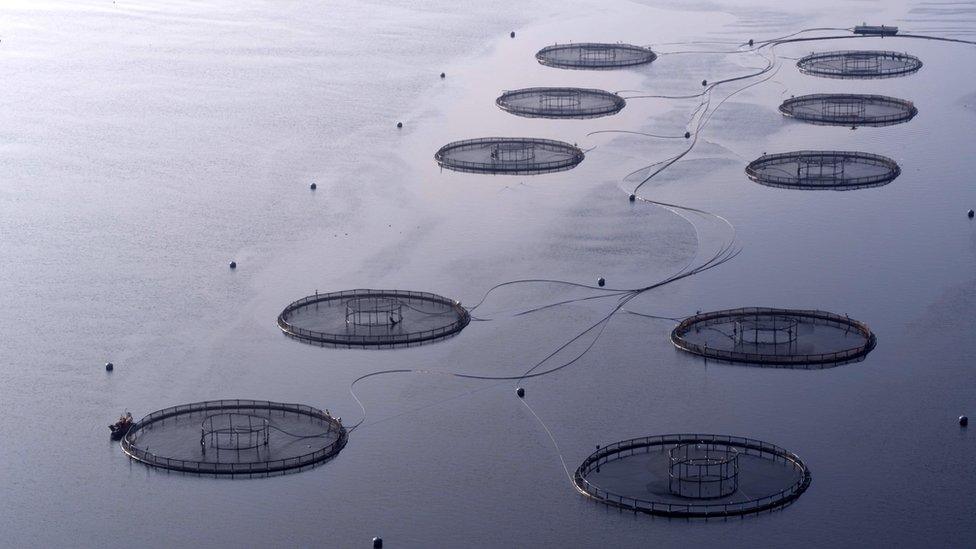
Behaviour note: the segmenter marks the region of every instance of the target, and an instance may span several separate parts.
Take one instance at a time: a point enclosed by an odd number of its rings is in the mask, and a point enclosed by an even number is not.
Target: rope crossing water
[[[639,90],[621,90],[615,93],[636,93],[624,99],[702,99],[690,115],[689,124],[693,129],[689,137],[652,134],[630,130],[602,130],[589,133],[588,137],[601,134],[629,134],[658,139],[690,139],[689,145],[679,153],[664,160],[647,165],[626,175],[623,180],[652,169],[632,190],[635,199],[666,209],[686,221],[695,232],[696,251],[682,268],[673,275],[639,288],[630,289],[608,288],[555,279],[520,279],[500,283],[488,289],[480,300],[468,310],[470,314],[483,305],[495,291],[510,286],[542,283],[601,292],[597,295],[564,300],[520,311],[512,316],[522,316],[565,305],[614,297],[618,300],[604,316],[575,335],[519,375],[483,375],[424,369],[391,369],[369,373],[359,377],[350,384],[350,393],[363,412],[361,419],[349,429],[350,433],[364,424],[367,417],[366,407],[354,390],[357,384],[373,377],[391,374],[432,374],[472,380],[500,382],[485,388],[491,388],[508,381],[515,381],[517,388],[525,379],[538,378],[559,371],[579,361],[593,348],[614,316],[620,312],[655,320],[681,321],[680,318],[653,315],[624,309],[630,301],[647,292],[720,266],[736,257],[742,250],[737,246],[735,226],[723,216],[701,209],[653,200],[636,194],[650,181],[677,163],[694,150],[702,133],[708,126],[716,112],[733,96],[772,79],[780,68],[775,51],[776,46],[790,43],[865,38],[872,36],[853,35],[851,28],[818,27],[805,29],[781,37],[744,44],[729,42],[694,42],[674,43],[666,45],[720,44],[739,44],[735,50],[680,51],[664,52],[660,55],[721,54],[755,54],[765,61],[765,65],[752,72],[707,83],[700,93],[681,95],[663,95],[647,94]],[[716,252],[703,262],[694,263],[701,253],[703,239],[698,224],[691,218],[696,215],[718,221],[728,229],[729,235]],[[544,429],[556,452],[567,478],[573,484],[573,477],[552,430],[526,400],[520,397],[520,401]],[[588,334],[594,334],[583,349],[571,359],[541,371],[537,370]],[[976,41],[901,33],[887,38],[922,39],[976,45]],[[712,107],[712,92],[729,83],[751,81],[732,91]],[[809,37],[799,36],[813,32],[837,32],[849,34]],[[494,319],[471,316],[474,321],[490,321]],[[768,49],[768,57],[762,53]]]

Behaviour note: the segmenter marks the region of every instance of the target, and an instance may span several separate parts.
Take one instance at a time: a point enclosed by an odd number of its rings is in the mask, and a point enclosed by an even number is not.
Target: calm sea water
[[[976,47],[905,39],[844,40],[777,47],[781,69],[767,82],[732,96],[714,115],[693,154],[641,190],[646,196],[716,212],[733,223],[743,254],[720,268],[644,295],[627,309],[666,317],[745,305],[822,308],[866,321],[880,337],[867,361],[823,371],[783,371],[705,363],[675,352],[666,339],[673,323],[624,314],[616,316],[591,351],[573,366],[525,383],[526,397],[559,446],[515,396],[513,383],[464,381],[434,373],[380,376],[356,386],[368,416],[336,460],[310,471],[278,478],[228,481],[160,473],[129,462],[104,427],[126,408],[137,417],[169,405],[216,398],[258,398],[318,405],[354,423],[362,416],[348,385],[364,373],[392,368],[518,376],[609,309],[601,300],[516,318],[516,311],[576,295],[548,283],[510,287],[489,297],[475,322],[453,340],[415,349],[371,352],[314,348],[283,338],[273,321],[285,303],[316,291],[379,287],[434,291],[472,305],[495,283],[541,277],[626,288],[649,284],[677,270],[730,237],[725,226],[696,216],[697,230],[667,210],[628,202],[625,174],[680,151],[685,142],[591,131],[615,129],[681,136],[697,101],[634,99],[618,117],[557,122],[514,118],[492,105],[500,90],[539,85],[572,85],[673,95],[698,92],[701,82],[746,73],[764,62],[755,56],[681,52],[727,50],[746,40],[775,37],[812,27],[847,27],[866,19],[927,33],[973,38],[976,9],[974,3],[836,2],[830,6],[800,2],[698,3],[679,9],[661,2],[427,2],[5,2],[0,8],[0,106],[0,412],[1,546],[365,546],[378,534],[391,546],[968,545],[976,531],[976,438],[955,424],[958,414],[976,415],[972,373],[976,295],[976,227],[964,213],[976,205],[972,146],[976,107]],[[573,491],[567,473],[600,443],[674,431],[728,433],[764,439],[799,453],[813,471],[813,484],[795,505],[777,513],[733,521],[685,522],[622,514],[592,503]],[[746,180],[742,166],[760,154],[800,148],[858,149],[895,157],[904,174],[888,186],[853,192],[799,192],[762,187]],[[496,134],[559,138],[593,150],[572,172],[532,177],[487,177],[438,171],[431,155],[447,141]],[[855,130],[809,126],[783,119],[775,109],[785,96],[828,91],[881,93],[913,100],[921,113],[909,125]],[[900,80],[836,81],[800,76],[789,59],[829,47],[910,50],[926,63],[921,73]],[[543,68],[531,56],[543,45],[572,40],[629,41],[666,53],[648,69],[594,73]],[[718,88],[713,104],[737,90]]]

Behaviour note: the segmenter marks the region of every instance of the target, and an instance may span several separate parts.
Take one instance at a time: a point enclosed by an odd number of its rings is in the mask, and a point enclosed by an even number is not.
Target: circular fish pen
[[[151,467],[194,474],[222,476],[265,476],[301,470],[320,464],[338,454],[347,442],[347,432],[340,419],[311,406],[252,400],[216,400],[170,407],[151,413],[135,423],[121,441],[122,450],[132,459]]]
[[[503,110],[514,115],[531,118],[559,118],[586,119],[612,115],[617,113],[625,107],[627,100],[614,93],[597,89],[562,87],[536,87],[504,92],[496,101],[496,105]]]
[[[311,295],[290,303],[277,318],[278,325],[284,334],[301,341],[323,346],[347,348],[390,348],[411,346],[438,341],[456,335],[470,322],[470,314],[458,302],[432,293],[395,290],[357,289],[353,290]]]
[[[802,58],[797,62],[797,66],[801,73],[827,78],[846,79],[874,79],[898,77],[907,75],[918,71],[922,66],[922,61],[911,54],[888,51],[834,51],[830,52],[813,53]]]
[[[912,102],[896,98],[879,95],[857,94],[812,94],[788,99],[782,103],[779,109],[782,114],[805,122],[822,125],[863,126],[886,126],[911,121],[919,112]]]
[[[489,174],[528,175],[556,172],[572,169],[583,161],[585,154],[581,149],[574,145],[554,140],[534,138],[518,138],[490,137],[457,141],[447,144],[437,151],[434,158],[441,167],[461,172]]]
[[[729,362],[777,366],[822,368],[863,359],[876,346],[876,337],[866,325],[849,317],[823,311],[764,308],[743,308],[696,314],[681,321],[671,333],[671,342],[680,350],[706,358]]]
[[[573,44],[558,44],[546,47],[537,52],[536,58],[540,64],[556,68],[573,69],[603,70],[636,66],[653,62],[658,56],[648,48],[629,44],[593,43],[575,43]]]
[[[795,501],[807,488],[812,480],[809,470],[797,455],[770,443],[742,437],[706,434],[670,434],[630,439],[599,448],[585,459],[574,474],[574,484],[580,493],[599,502],[615,507],[658,516],[681,518],[714,518],[746,515],[781,508]]]
[[[794,151],[784,153],[766,154],[748,164],[745,171],[751,180],[766,186],[806,190],[849,190],[881,186],[888,184],[900,175],[901,169],[895,161],[884,156],[861,152],[843,151]]]

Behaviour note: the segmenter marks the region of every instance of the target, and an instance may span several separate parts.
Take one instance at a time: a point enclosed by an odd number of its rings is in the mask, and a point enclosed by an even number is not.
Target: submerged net
[[[458,302],[435,294],[413,291],[360,289],[307,296],[288,305],[278,317],[278,324],[283,333],[298,340],[323,346],[371,348],[388,348],[417,345],[437,341],[457,334],[470,322],[470,315]]]
[[[889,78],[907,75],[918,71],[922,66],[922,62],[916,57],[909,54],[889,51],[836,51],[830,52],[815,53],[802,58],[796,63],[801,73],[830,78],[855,79]]]
[[[650,63],[656,59],[656,54],[648,48],[628,44],[590,43],[578,43],[576,44],[558,44],[546,47],[539,51],[536,55],[538,62],[544,65],[558,68],[581,69],[608,69],[632,66]]]
[[[583,161],[585,156],[582,150],[573,145],[559,141],[534,138],[513,138],[491,137],[452,142],[442,147],[434,156],[440,167],[462,172],[493,174],[526,175],[556,172],[571,169]]]
[[[346,445],[347,433],[340,419],[310,406],[254,400],[216,400],[176,406],[151,413],[134,424],[121,442],[122,449],[131,458],[152,467],[189,473],[234,476],[272,475],[295,471],[317,465],[335,456]]]
[[[811,189],[848,190],[880,186],[890,183],[901,174],[900,166],[893,160],[883,156],[867,153],[846,151],[795,151],[791,152],[764,155],[751,163],[745,168],[749,178],[758,183],[769,186],[794,189]]]
[[[698,314],[681,321],[671,334],[672,343],[681,350],[707,358],[730,362],[793,367],[826,367],[863,359],[876,345],[876,337],[865,324],[847,317],[823,311],[761,308],[743,308]]]
[[[625,107],[626,101],[617,94],[597,89],[575,88],[537,87],[504,92],[495,102],[500,108],[515,115],[532,118],[569,118],[586,119],[615,114]]]
[[[886,96],[862,94],[812,94],[788,99],[778,108],[784,115],[815,124],[854,126],[885,126],[910,121],[918,112],[913,102]]]
[[[806,490],[811,480],[810,472],[798,455],[770,443],[742,437],[705,434],[675,434],[644,437],[621,441],[601,448],[586,458],[576,471],[573,480],[578,491],[588,497],[611,506],[660,516],[686,518],[707,518],[745,515],[780,508],[793,502]]]

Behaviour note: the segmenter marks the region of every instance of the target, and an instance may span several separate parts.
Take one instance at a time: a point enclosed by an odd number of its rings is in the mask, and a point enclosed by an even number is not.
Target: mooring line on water
[[[734,259],[742,250],[736,247],[736,230],[734,225],[723,216],[700,209],[657,201],[642,197],[636,198],[666,209],[682,218],[694,228],[696,241],[696,251],[686,265],[677,274],[645,287],[634,290],[612,289],[566,281],[547,279],[527,279],[504,282],[490,288],[476,305],[468,309],[469,313],[481,306],[496,289],[510,285],[529,283],[549,283],[608,292],[603,295],[568,300],[535,308],[515,314],[518,316],[558,306],[611,296],[620,296],[619,301],[608,314],[573,337],[519,376],[487,376],[417,369],[394,369],[370,373],[359,377],[350,384],[350,392],[362,410],[362,418],[350,428],[350,432],[361,426],[368,416],[365,406],[354,390],[356,384],[371,377],[396,373],[423,373],[448,375],[464,379],[501,381],[481,390],[486,390],[512,380],[520,383],[526,379],[540,377],[560,370],[579,361],[596,345],[615,314],[621,311],[650,319],[681,321],[679,318],[653,315],[622,309],[628,302],[650,290],[714,268]],[[859,38],[863,36],[796,37],[802,33],[823,31],[851,31],[852,29],[830,28],[814,28],[803,30],[775,39],[758,42],[758,46],[750,49],[725,52],[662,52],[666,55],[682,53],[755,53],[769,46],[772,58],[764,58],[768,64],[757,72],[712,82],[701,94],[682,96],[633,96],[629,98],[651,97],[669,99],[704,98],[692,114],[690,124],[696,123],[693,142],[684,152],[663,161],[647,166],[629,174],[625,178],[652,167],[661,166],[642,181],[634,190],[633,195],[646,183],[679,161],[693,150],[701,132],[706,129],[716,112],[732,97],[752,87],[768,81],[779,71],[775,49],[776,45],[799,42]],[[698,226],[681,212],[692,212],[721,221],[731,229],[731,238],[706,261],[695,268],[690,267],[701,252],[702,238]],[[569,361],[542,372],[534,371],[587,334],[598,328],[596,335],[578,355]],[[751,83],[730,93],[711,110],[711,92],[720,85],[763,76],[770,72],[770,76]],[[550,428],[524,398],[519,399],[543,427],[554,446],[564,471],[572,484],[573,479],[558,443]],[[933,40],[974,45],[975,41],[910,34],[902,34],[895,37]],[[656,138],[674,138],[623,130],[608,130],[587,134],[608,133],[630,133]],[[468,392],[430,406],[472,394]],[[636,90],[623,90],[615,93],[639,92]],[[410,411],[393,417],[399,417],[416,411]],[[491,320],[471,317],[477,321]]]

